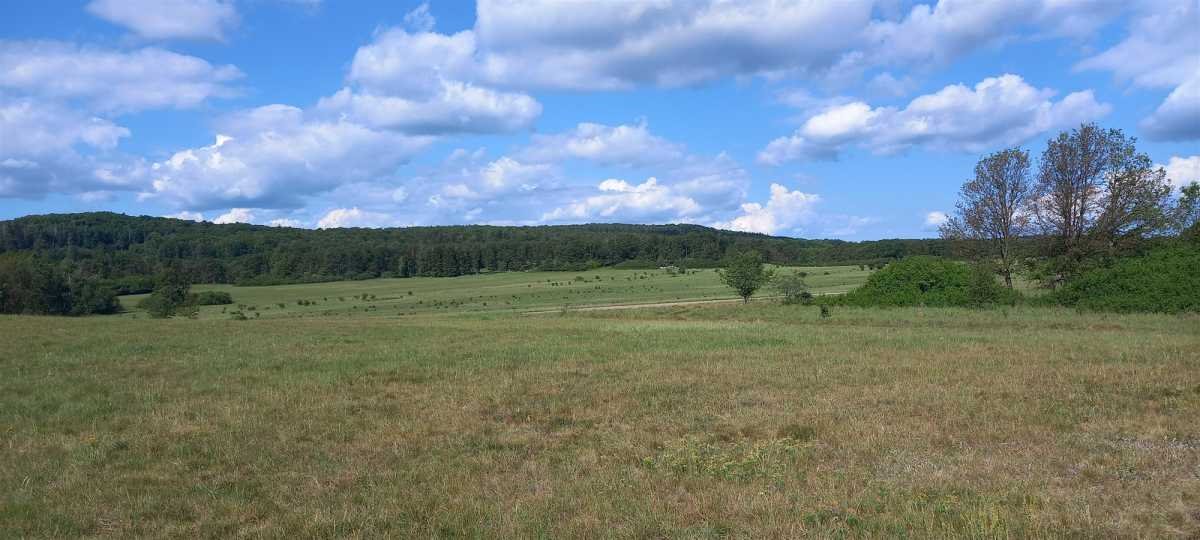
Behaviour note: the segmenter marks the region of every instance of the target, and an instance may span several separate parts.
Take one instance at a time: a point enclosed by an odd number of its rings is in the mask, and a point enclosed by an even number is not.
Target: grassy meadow
[[[436,313],[453,314],[491,312],[495,313],[569,309],[593,306],[711,300],[738,299],[732,290],[721,284],[714,269],[695,269],[677,274],[658,269],[640,270],[602,268],[576,272],[520,272],[488,273],[449,278],[403,278],[256,287],[238,287],[230,285],[198,285],[192,291],[216,290],[229,292],[237,304],[230,306],[205,306],[200,309],[200,318],[229,318],[229,313],[240,309],[249,317],[344,316],[398,316]],[[871,272],[856,266],[831,267],[779,267],[778,272],[804,271],[814,294],[833,294],[845,292],[863,283]],[[138,317],[137,302],[146,295],[131,295],[120,298],[128,311],[125,316]],[[762,294],[771,295],[771,290],[763,289]]]
[[[1190,537],[1200,533],[1200,316],[1082,314],[1069,310],[1025,307],[1002,310],[833,308],[831,319],[820,319],[815,306],[784,306],[773,301],[527,314],[540,308],[732,297],[709,269],[674,278],[657,271],[601,270],[565,273],[524,273],[230,289],[238,303],[258,306],[259,319],[233,321],[216,306],[205,307],[199,320],[153,320],[136,314],[82,318],[0,316],[0,524],[11,537],[481,537],[488,538],[1103,537]],[[866,276],[856,268],[808,270],[816,293],[845,290]]]

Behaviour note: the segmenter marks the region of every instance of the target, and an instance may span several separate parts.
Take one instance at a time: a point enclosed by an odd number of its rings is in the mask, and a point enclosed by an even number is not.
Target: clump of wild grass
[[[668,443],[654,456],[644,458],[643,464],[652,469],[676,475],[704,476],[737,481],[748,481],[756,479],[779,479],[802,457],[803,451],[800,441],[788,437],[760,440],[743,439],[728,443],[707,442],[696,437],[686,437]]]

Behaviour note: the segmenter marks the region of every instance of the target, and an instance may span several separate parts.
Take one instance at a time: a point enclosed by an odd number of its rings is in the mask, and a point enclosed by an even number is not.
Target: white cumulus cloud
[[[1139,11],[1130,24],[1128,35],[1115,45],[1078,63],[1076,70],[1109,70],[1121,81],[1128,81],[1138,87],[1150,89],[1172,89],[1153,114],[1139,125],[1151,139],[1175,141],[1200,139],[1200,40],[1196,36],[1196,30],[1200,23],[1200,4],[1194,0],[1161,0],[1138,5]]]
[[[757,202],[750,202],[743,204],[741,214],[729,221],[713,223],[714,227],[725,229],[774,235],[794,231],[798,226],[811,222],[816,215],[815,206],[820,202],[820,196],[790,189],[773,182],[770,186],[770,197],[765,205]]]
[[[346,87],[333,95],[320,100],[316,109],[376,128],[394,129],[410,133],[494,133],[515,131],[529,127],[543,111],[539,102],[524,94],[500,92],[466,83],[451,81],[442,81],[441,89],[424,99],[412,99],[398,96],[357,93]]]
[[[322,229],[356,227],[377,228],[395,226],[397,221],[386,213],[367,211],[354,206],[353,208],[338,208],[331,210],[318,220],[317,227]]]
[[[1156,165],[1165,169],[1166,175],[1172,184],[1176,186],[1181,187],[1194,182],[1200,182],[1200,155],[1186,157],[1172,156],[1166,165]]]
[[[976,152],[1000,145],[1015,145],[1046,131],[1068,127],[1103,116],[1110,110],[1109,105],[1098,103],[1090,90],[1072,93],[1055,102],[1053,90],[1034,88],[1017,75],[1008,74],[985,79],[974,86],[950,85],[935,93],[916,97],[903,109],[892,107],[873,107],[860,101],[831,107],[807,119],[793,135],[773,140],[757,157],[761,163],[773,165],[800,159],[833,159],[848,146],[857,144],[877,153],[896,153],[918,146],[938,149]]]
[[[30,99],[7,100],[0,98],[0,196],[35,197],[52,192],[86,192],[99,189],[124,188],[128,182],[112,174],[103,159],[97,155],[116,147],[119,141],[131,135],[129,130],[106,119],[88,115],[72,109]]]
[[[214,144],[180,151],[163,161],[153,164],[148,174],[151,178],[150,188],[141,195],[145,199],[157,199],[189,209],[221,208],[235,205],[263,208],[298,207],[303,197],[324,192],[343,184],[376,179],[393,173],[396,167],[433,141],[428,137],[413,137],[387,131],[380,131],[347,121],[316,120],[308,118],[302,109],[284,105],[270,105],[231,115],[218,123],[221,133]]]
[[[194,39],[223,40],[227,30],[238,23],[238,16],[232,0],[94,0],[87,5],[87,10],[97,17],[127,28],[140,36],[150,39]]]
[[[695,200],[677,192],[670,186],[661,184],[653,177],[636,186],[619,179],[607,179],[597,185],[598,193],[570,203],[543,214],[541,219],[548,222],[569,221],[577,222],[597,219],[607,221],[635,220],[664,221],[686,221],[688,217],[700,213],[703,209]]]
[[[682,146],[650,133],[646,122],[630,125],[623,124],[614,126],[585,122],[568,131],[555,134],[538,134],[533,136],[531,144],[522,153],[526,158],[537,161],[558,161],[570,158],[582,159],[605,165],[648,166],[680,159],[684,154]]]
[[[244,223],[251,223],[257,218],[251,209],[245,208],[233,208],[214,219],[212,223],[221,224]]]
[[[182,108],[193,107],[212,97],[228,97],[236,94],[229,84],[243,75],[232,65],[215,66],[199,58],[152,47],[125,52],[55,41],[0,41],[0,87],[45,99],[79,100],[88,108],[108,112],[128,112],[167,107]]]

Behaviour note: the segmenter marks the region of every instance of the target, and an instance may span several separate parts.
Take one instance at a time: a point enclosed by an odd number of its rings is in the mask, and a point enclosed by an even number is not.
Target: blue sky
[[[788,236],[857,239],[931,236],[981,154],[1020,145],[1038,155],[1049,136],[1087,121],[1124,129],[1180,186],[1200,176],[1200,1],[1037,0],[909,2],[900,0],[617,2],[586,1],[338,2],[331,0],[18,0],[6,3],[0,23],[0,220],[27,214],[94,210],[303,227],[579,223],[584,222],[691,223]]]

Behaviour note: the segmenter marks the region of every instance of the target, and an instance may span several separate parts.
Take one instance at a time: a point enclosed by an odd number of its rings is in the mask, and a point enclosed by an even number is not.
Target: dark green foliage
[[[92,279],[76,278],[70,284],[71,309],[69,314],[76,316],[95,314],[108,314],[115,313],[121,310],[120,304],[113,290],[101,284],[96,280]]]
[[[54,315],[81,315],[114,313],[120,310],[120,305],[111,289],[80,273],[69,274],[58,266],[36,257],[25,254],[0,254],[0,313]]]
[[[1016,293],[1001,286],[989,270],[979,267],[973,267],[963,263],[932,257],[912,257],[895,262],[872,274],[864,285],[844,296],[841,301],[848,305],[869,306],[971,306],[1015,303],[1019,297]]]
[[[747,252],[731,256],[726,262],[725,266],[719,273],[721,282],[734,289],[744,302],[748,302],[749,298],[760,288],[772,280],[773,272],[765,266],[761,255],[756,252]]]
[[[1143,256],[1119,259],[1111,266],[1087,271],[1047,297],[1046,301],[1088,310],[1123,312],[1200,312],[1200,244],[1180,242],[1175,246],[1156,249]]]
[[[830,308],[826,305],[823,304],[819,306],[819,319],[828,319],[831,317],[831,313]]]
[[[147,293],[155,286],[147,277],[169,267],[186,274],[191,283],[228,283],[266,285],[394,276],[454,276],[488,271],[549,270],[583,271],[600,265],[656,269],[670,264],[688,268],[712,267],[731,253],[758,251],[767,262],[795,264],[876,263],[917,254],[940,255],[948,253],[948,243],[941,240],[886,240],[858,243],[835,240],[803,240],[713,229],[694,225],[633,225],[605,224],[529,227],[460,226],[383,229],[341,229],[313,230],[234,224],[201,223],[165,218],[127,216],[110,212],[32,216],[0,222],[0,252],[31,251],[56,264],[64,262],[86,274],[104,279],[123,294]]]
[[[197,293],[193,293],[187,302],[191,305],[199,306],[216,305],[226,305],[235,303],[230,293],[223,291],[205,291]]]
[[[158,318],[167,318],[173,316],[179,311],[181,315],[188,315],[193,311],[194,307],[188,305],[190,285],[184,276],[178,272],[164,272],[159,276],[157,285],[151,295],[139,302],[138,307],[148,312],[151,317]],[[185,307],[192,307],[193,309],[180,310]]]

